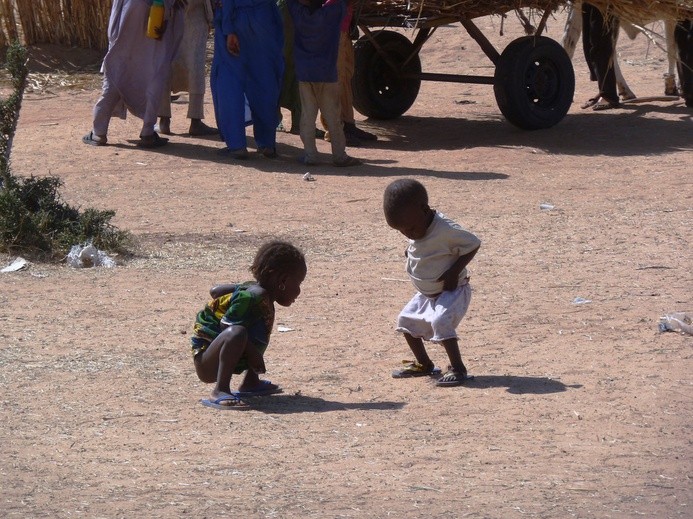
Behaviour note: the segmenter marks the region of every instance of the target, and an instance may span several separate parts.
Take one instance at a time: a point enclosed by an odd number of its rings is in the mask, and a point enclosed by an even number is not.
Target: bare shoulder
[[[258,297],[263,298],[267,297],[268,293],[266,289],[259,285],[260,284],[255,283],[247,287],[246,291]]]

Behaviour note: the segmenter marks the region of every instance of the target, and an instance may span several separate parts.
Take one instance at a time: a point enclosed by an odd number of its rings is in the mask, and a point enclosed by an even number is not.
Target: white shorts
[[[468,282],[453,291],[446,291],[433,299],[417,292],[400,313],[398,318],[396,331],[409,334],[414,337],[434,342],[439,342],[449,339],[457,338],[456,328],[466,313],[470,303],[472,290]]]

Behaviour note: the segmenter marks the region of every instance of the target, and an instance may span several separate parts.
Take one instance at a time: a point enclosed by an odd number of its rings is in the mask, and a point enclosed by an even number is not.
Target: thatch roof
[[[678,20],[693,19],[693,0],[589,0],[591,4],[597,7],[603,12],[609,10],[622,19],[637,23],[643,24],[660,19],[671,19]]]
[[[543,11],[554,10],[568,5],[568,0],[355,0],[355,10],[361,16],[399,16],[411,18],[426,18],[455,17],[472,19],[483,16],[503,14],[517,9],[526,8]],[[591,0],[591,3],[603,11],[609,10],[621,18],[638,23],[644,23],[664,18],[683,19],[693,19],[693,0]]]

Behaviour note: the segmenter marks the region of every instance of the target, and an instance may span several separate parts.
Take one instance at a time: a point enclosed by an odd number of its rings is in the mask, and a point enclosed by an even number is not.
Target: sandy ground
[[[82,145],[99,92],[97,76],[74,85],[39,88],[25,97],[12,157],[15,175],[59,175],[63,197],[74,205],[116,210],[115,224],[138,237],[138,255],[111,269],[73,269],[63,264],[33,264],[25,271],[0,275],[1,515],[5,517],[316,517],[660,518],[691,517],[692,337],[657,331],[659,316],[672,311],[691,311],[693,122],[682,102],[650,102],[602,113],[581,110],[578,104],[595,94],[582,57],[576,57],[576,101],[565,119],[551,130],[528,132],[516,129],[501,117],[490,86],[424,83],[413,109],[395,121],[357,121],[380,136],[378,143],[350,151],[367,164],[347,170],[324,165],[310,170],[317,181],[305,182],[299,137],[280,133],[278,161],[258,158],[235,164],[216,156],[220,141],[186,137],[185,104],[175,104],[171,145],[153,152],[135,148],[140,122],[114,120],[105,149]],[[413,292],[403,268],[404,237],[387,227],[381,213],[382,190],[392,179],[413,176],[428,187],[432,204],[477,234],[484,243],[471,267],[474,298],[460,331],[463,356],[475,379],[464,388],[438,389],[432,379],[394,380],[389,374],[410,352],[393,330],[395,316]],[[198,404],[211,390],[196,379],[189,353],[190,326],[214,283],[247,280],[249,263],[258,245],[272,236],[291,240],[304,249],[310,269],[301,296],[291,308],[277,308],[277,322],[292,331],[275,331],[266,356],[267,377],[284,388],[284,394],[252,400],[250,412],[218,412]],[[442,27],[421,53],[425,71],[492,74],[493,69],[461,27]],[[662,94],[663,54],[643,39],[621,45],[623,71],[640,97]],[[519,24],[510,16],[501,37],[498,18],[480,20],[485,32],[500,49],[520,33]],[[444,350],[433,345],[430,355],[445,367]],[[549,36],[560,39],[561,22],[549,23]],[[330,145],[320,144],[326,162]]]

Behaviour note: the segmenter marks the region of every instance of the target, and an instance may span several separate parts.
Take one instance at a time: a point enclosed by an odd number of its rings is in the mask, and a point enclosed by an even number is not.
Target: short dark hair
[[[428,205],[428,195],[424,186],[418,181],[411,179],[399,179],[392,182],[386,187],[383,198],[383,208],[386,218],[395,216],[403,209],[417,205]]]
[[[274,273],[297,272],[307,270],[304,254],[296,247],[289,242],[277,240],[264,243],[258,250],[250,269],[255,278],[261,285],[270,281],[271,277]]]

